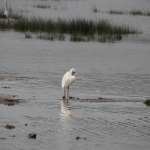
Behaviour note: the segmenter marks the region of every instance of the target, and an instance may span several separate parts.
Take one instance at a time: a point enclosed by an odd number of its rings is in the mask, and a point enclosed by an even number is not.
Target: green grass
[[[132,10],[128,13],[130,14],[133,15],[139,15],[150,16],[150,11],[144,11],[138,10],[134,9],[136,10]]]
[[[93,6],[92,7],[92,11],[95,13],[100,12],[100,9],[99,11],[96,5],[95,5]]]
[[[57,33],[40,33],[34,37],[38,38],[36,39],[44,40],[48,40],[52,41],[57,40],[62,41],[66,41],[68,40],[72,42],[96,42],[107,43],[105,42],[109,43],[112,42],[110,43],[114,43],[114,42],[122,40],[122,36],[120,35],[90,35],[86,36],[79,34],[70,34],[72,35]],[[28,33],[25,33],[25,38],[28,39],[32,38],[32,35]]]
[[[130,12],[126,11],[122,11],[116,10],[111,9],[109,12],[109,14],[125,14],[136,15],[134,16],[138,15],[145,16],[150,16],[150,11],[145,11],[137,10],[137,9],[129,11]]]
[[[40,34],[35,37],[38,39],[42,40],[46,40],[55,41],[53,40],[65,41],[66,38],[64,34],[50,33],[52,34]]]
[[[58,20],[48,19],[48,20],[40,18],[25,18],[25,17],[10,23],[6,20],[0,20],[0,29],[3,30],[13,30],[23,32],[32,32],[36,33],[38,32],[45,33],[38,36],[36,37],[39,39],[43,39],[52,40],[56,39],[60,40],[64,40],[67,38],[63,35],[66,34],[70,35],[70,41],[78,41],[76,42],[82,41],[89,42],[87,41],[107,42],[111,42],[120,41],[124,35],[141,33],[141,31],[135,28],[128,25],[124,25],[114,24],[112,22],[105,19],[97,20],[97,21],[85,19],[78,19],[80,18],[66,20],[64,19],[56,19]],[[28,38],[28,35],[25,35],[26,38]]]
[[[114,42],[122,40],[122,36],[120,35],[109,35],[111,34],[103,35],[96,35],[92,36],[92,35],[87,36],[83,36],[78,34],[72,34],[70,37],[70,41],[77,42],[90,42],[88,41],[96,42],[107,43],[105,42],[109,43],[112,42],[110,43],[114,43]]]
[[[10,25],[7,21],[3,20],[0,20],[0,28],[3,29],[13,29],[17,31],[26,32],[24,31],[39,32],[45,32],[49,33],[51,32],[56,33],[79,34],[85,35],[102,34],[136,34],[142,32],[137,29],[128,25],[120,25],[114,24],[110,21],[102,19],[97,21],[90,20],[84,19],[72,19],[68,20],[60,19],[55,20],[49,19],[47,20],[39,18],[22,18],[22,19],[15,21]]]
[[[35,5],[35,4],[31,6],[35,8],[47,9],[47,8],[51,9],[51,6],[50,5],[42,4],[37,4]]]
[[[111,9],[109,12],[109,14],[124,14],[126,12],[120,11],[119,11]]]
[[[28,39],[32,38],[32,37],[29,33],[25,33],[25,38]]]
[[[147,100],[143,103],[146,104],[148,106],[150,106],[150,99]]]

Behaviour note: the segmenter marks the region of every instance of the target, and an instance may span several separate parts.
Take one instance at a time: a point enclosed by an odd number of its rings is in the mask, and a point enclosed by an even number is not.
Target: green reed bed
[[[45,4],[35,4],[31,6],[35,8],[47,9],[51,9],[51,6],[49,5],[45,5],[47,4],[43,5]]]
[[[133,15],[139,15],[150,16],[150,11],[144,11],[138,10],[134,9],[136,10],[132,10],[128,13],[130,14]]]
[[[38,39],[42,40],[46,40],[55,41],[53,40],[65,41],[66,39],[65,35],[63,34],[52,33],[50,34],[40,34],[35,37]]]
[[[122,11],[116,10],[111,9],[109,12],[109,14],[121,14],[134,15],[148,16],[150,16],[150,11],[146,11],[136,10],[137,9],[133,10],[129,11],[130,12],[126,11]]]
[[[32,38],[32,35],[28,33],[25,33],[25,38],[28,39]]]
[[[109,14],[124,14],[126,12],[120,11],[119,11],[111,9],[109,12]]]
[[[50,35],[50,33],[54,33],[58,35],[59,35],[59,40],[65,40],[64,36],[62,35],[66,34],[70,35],[70,41],[91,41],[108,42],[119,41],[121,40],[123,35],[133,34],[137,34],[142,32],[141,31],[135,28],[128,25],[122,25],[114,24],[110,21],[102,19],[96,21],[84,19],[78,19],[80,18],[75,19],[71,19],[67,20],[63,19],[56,19],[58,20],[48,19],[49,20],[38,18],[21,18],[20,20],[16,20],[11,23],[5,20],[0,20],[0,29],[6,30],[11,29],[22,32],[35,32],[35,33],[39,32],[43,32],[49,34],[49,36],[46,35],[37,37],[39,39],[44,39],[53,40],[54,35]],[[54,39],[56,39],[55,36]]]
[[[6,29],[8,28],[15,29],[13,30],[24,32],[24,31],[39,32],[44,32],[51,33],[49,32],[58,33],[62,33],[75,34],[73,33],[85,35],[104,34],[136,34],[142,32],[137,29],[129,26],[130,25],[120,25],[114,24],[110,21],[102,19],[97,21],[90,20],[84,19],[72,19],[68,20],[60,19],[55,20],[49,19],[47,20],[39,18],[23,18],[17,21],[14,21],[11,25],[7,22],[2,20],[0,22],[0,28]]]
[[[95,4],[93,7],[92,5],[92,11],[95,13],[100,12],[100,11]]]
[[[62,41],[66,41],[68,40],[74,42],[98,42],[105,43],[105,42],[109,43],[109,42],[113,43],[117,41],[119,41],[123,38],[122,37],[121,35],[90,35],[86,36],[79,34],[74,34],[68,35],[68,34],[52,33],[49,34],[41,33],[35,37],[38,39],[43,40],[48,40],[52,41],[57,40]],[[28,38],[26,34],[25,37],[26,38]]]
[[[109,42],[107,43],[111,42],[112,43],[117,41],[121,41],[122,40],[122,36],[120,35],[114,34],[116,35],[109,35],[111,34],[103,35],[96,35],[92,36],[92,35],[87,36],[83,36],[78,34],[72,34],[70,37],[70,41],[77,42],[90,42],[88,41],[97,42],[101,42],[102,43]]]

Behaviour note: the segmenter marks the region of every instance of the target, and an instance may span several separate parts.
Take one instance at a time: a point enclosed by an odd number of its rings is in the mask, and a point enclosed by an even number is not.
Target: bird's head
[[[73,75],[75,73],[75,69],[73,67],[70,71],[71,74]]]

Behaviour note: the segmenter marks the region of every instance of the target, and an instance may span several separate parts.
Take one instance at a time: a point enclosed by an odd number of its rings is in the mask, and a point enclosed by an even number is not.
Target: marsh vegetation
[[[92,5],[92,11],[95,13],[99,12],[113,14],[124,15],[122,14],[131,15],[136,15],[134,16],[138,15],[145,16],[150,16],[150,11],[148,10],[149,11],[143,10],[143,11],[138,9],[134,9],[129,11],[118,10],[112,9],[106,12],[100,11],[95,4],[93,7]]]
[[[14,23],[10,23],[4,20],[0,20],[0,26],[1,30],[12,29],[16,31],[25,32],[29,31],[30,32],[35,32],[56,33],[60,35],[64,34],[68,34],[71,35],[71,41],[91,41],[108,42],[108,41],[112,42],[116,41],[121,40],[123,35],[133,34],[137,34],[142,32],[136,28],[128,26],[130,25],[125,25],[113,24],[112,22],[105,19],[94,21],[91,19],[78,19],[80,18],[66,20],[64,19],[60,19],[60,18],[56,20],[52,19],[48,19],[36,18],[35,17],[31,18],[25,18],[25,17],[21,19],[13,22]],[[46,36],[48,38],[45,38],[45,35],[40,38],[41,39],[52,39],[50,38],[55,36]],[[60,39],[65,39],[63,38],[57,38]]]
[[[51,5],[41,4],[35,4],[31,6],[35,8],[47,9],[51,9]]]
[[[150,106],[150,99],[148,99],[143,103],[146,104],[148,106]]]
[[[109,14],[121,14],[134,15],[139,15],[143,16],[141,15],[146,16],[150,16],[150,11],[143,11],[135,9],[130,11],[123,11],[115,10],[111,9],[109,12]]]

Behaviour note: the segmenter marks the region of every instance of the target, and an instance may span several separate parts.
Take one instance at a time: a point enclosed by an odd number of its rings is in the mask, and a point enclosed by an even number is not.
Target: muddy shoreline
[[[139,100],[121,100],[113,99],[103,98],[101,97],[93,99],[94,98],[80,98],[70,97],[68,101],[72,101],[85,102],[92,102],[90,103],[95,102],[134,102],[132,103],[138,102],[142,102]],[[64,100],[68,100],[66,99],[61,99]]]
[[[21,99],[19,99],[19,97],[15,95],[10,95],[0,94],[0,104],[5,104],[3,105],[11,106],[19,104],[25,102],[25,100]]]
[[[38,80],[38,78],[30,77],[20,77],[6,76],[0,76],[0,81],[15,81],[26,80],[24,81],[31,80]],[[8,87],[3,87],[6,88]]]

